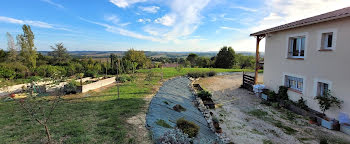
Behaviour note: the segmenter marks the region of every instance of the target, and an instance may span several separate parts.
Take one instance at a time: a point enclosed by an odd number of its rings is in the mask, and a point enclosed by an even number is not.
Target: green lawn
[[[146,103],[143,99],[144,96],[154,93],[154,86],[159,85],[160,75],[160,69],[151,69],[156,73],[156,77],[151,81],[152,85],[149,85],[148,82],[144,81],[145,73],[149,70],[139,70],[137,74],[138,79],[132,82],[127,82],[122,85],[120,89],[121,94],[120,99],[117,99],[117,87],[112,87],[100,92],[90,92],[87,94],[79,94],[82,96],[69,96],[64,99],[53,113],[52,119],[49,124],[49,127],[53,138],[56,142],[73,143],[126,143],[132,141],[132,138],[125,138],[130,126],[126,123],[126,119],[131,117],[140,112]],[[24,113],[16,102],[5,102],[0,98],[0,143],[5,143],[9,144],[14,143],[42,143],[46,141],[45,133],[43,128],[35,122],[31,120],[29,116]],[[165,79],[176,76],[183,75],[190,71],[206,71],[213,70],[219,72],[230,72],[243,71],[238,69],[209,69],[199,68],[193,69],[185,68],[179,72],[172,68],[164,68],[163,70]]]

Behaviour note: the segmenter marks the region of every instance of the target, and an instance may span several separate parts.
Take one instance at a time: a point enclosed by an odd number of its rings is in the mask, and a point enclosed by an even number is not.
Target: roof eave
[[[295,28],[300,27],[301,27],[314,24],[320,23],[332,20],[339,19],[343,18],[348,17],[350,16],[350,14],[346,14],[341,16],[336,17],[332,17],[325,19],[321,20],[308,23],[295,26],[293,26],[289,27],[276,30],[267,31],[265,30],[269,30],[268,29],[254,33],[250,34],[250,36],[257,36],[266,35],[268,33],[276,32],[286,30]]]

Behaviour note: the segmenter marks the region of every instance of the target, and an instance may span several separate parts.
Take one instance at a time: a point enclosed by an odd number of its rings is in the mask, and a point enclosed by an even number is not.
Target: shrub
[[[187,75],[190,77],[194,78],[205,77],[205,75],[201,72],[198,71],[194,72],[189,72]]]
[[[341,108],[341,105],[343,101],[339,100],[335,97],[332,94],[330,90],[329,90],[322,96],[316,96],[315,99],[318,100],[319,106],[323,113],[324,115],[325,111],[334,106],[338,106],[336,107]]]
[[[85,70],[84,76],[89,77],[93,77],[93,78],[97,77],[97,72],[92,70],[87,70],[86,72]]]
[[[166,144],[190,144],[192,143],[192,139],[191,138],[190,139],[188,135],[184,133],[179,129],[173,129],[168,131],[158,139],[156,140],[157,142],[155,143]]]
[[[176,104],[173,108],[174,110],[178,112],[185,111],[186,111],[186,108],[182,107],[180,104]]]
[[[303,109],[307,109],[308,107],[306,104],[306,100],[302,99],[304,98],[302,96],[298,101],[296,105],[300,108]]]
[[[283,100],[288,100],[289,99],[287,91],[288,91],[288,87],[282,86],[280,86],[279,89],[277,96],[279,96],[276,98]]]
[[[8,79],[12,79],[16,76],[15,73],[16,75],[15,71],[6,67],[0,67],[0,77],[3,78]]]
[[[207,74],[210,78],[211,77],[216,75],[216,72],[214,71],[211,71],[207,72]]]
[[[73,94],[77,93],[77,90],[78,82],[77,82],[74,80],[71,81],[67,84],[64,86],[64,93],[67,94]]]
[[[188,134],[189,137],[191,138],[196,137],[198,133],[200,128],[199,127],[198,125],[197,125],[193,122],[188,121],[183,118],[179,118],[181,119],[178,119],[176,123],[177,127],[185,133]]]
[[[43,65],[36,68],[36,75],[38,76],[45,77],[49,77],[62,76],[66,75],[66,71],[63,67],[57,66],[45,65]]]
[[[170,125],[163,120],[159,120],[155,123],[158,125],[166,128],[172,128]]]
[[[200,97],[202,99],[208,99],[212,97],[212,95],[209,91],[203,90],[201,91],[197,94],[199,98]]]

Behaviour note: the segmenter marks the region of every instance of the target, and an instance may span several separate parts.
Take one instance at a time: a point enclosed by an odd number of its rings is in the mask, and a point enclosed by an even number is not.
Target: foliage
[[[74,80],[71,80],[69,83],[64,86],[64,93],[67,94],[73,94],[77,93],[77,86],[80,85],[79,83]]]
[[[186,111],[186,108],[185,108],[179,104],[175,104],[177,105],[173,106],[173,109],[178,112],[185,111]]]
[[[191,144],[193,140],[190,138],[189,138],[188,134],[184,133],[179,129],[173,129],[168,131],[162,136],[158,139],[156,140],[157,142],[155,143],[166,144]]]
[[[11,79],[13,79],[15,76],[15,71],[13,71],[13,70],[6,67],[0,66],[0,78]]]
[[[207,72],[207,74],[210,78],[211,77],[216,75],[216,72],[214,71],[211,71]]]
[[[198,95],[197,93],[198,97],[200,97],[202,99],[208,99],[212,97],[212,95],[209,91],[203,90],[199,92],[198,91]]]
[[[236,63],[235,58],[235,51],[231,48],[233,47],[230,47],[224,46],[219,52],[216,57],[215,66],[215,67],[220,68],[232,68],[235,64]]]
[[[236,61],[236,65],[240,68],[242,69],[249,68],[253,69],[255,66],[255,57],[253,56],[246,56],[241,54],[237,54],[235,55]]]
[[[328,90],[328,92],[327,90],[323,96],[316,96],[315,99],[318,100],[319,106],[321,110],[323,113],[324,114],[326,110],[330,109],[331,107],[336,106],[339,108],[341,108],[341,104],[344,102],[342,101],[337,98],[333,96],[330,90]]]
[[[186,60],[190,62],[191,66],[192,67],[196,66],[196,60],[198,57],[198,55],[193,53],[191,53],[187,56]]]
[[[57,66],[45,65],[43,65],[36,68],[36,73],[38,76],[45,77],[58,77],[66,75],[66,71],[63,67]]]
[[[170,125],[163,120],[157,120],[156,123],[157,125],[167,128],[172,128]]]
[[[93,70],[87,70],[86,72],[85,70],[84,76],[89,77],[91,77],[96,78],[97,76],[97,72]]]
[[[137,65],[137,69],[144,68],[149,68],[151,64],[151,63],[150,59],[148,59],[143,51],[139,51],[132,49],[131,49],[127,51],[124,56],[123,59],[128,60],[132,62],[135,62]]]
[[[252,115],[258,118],[262,118],[268,115],[269,114],[265,111],[258,109],[254,109],[256,110],[252,110],[247,113],[251,115]]]
[[[304,98],[302,97],[297,101],[296,105],[300,108],[303,109],[307,109],[308,107],[306,104],[306,100],[302,99]]]
[[[179,118],[181,119],[178,119],[176,123],[177,127],[185,133],[188,134],[189,137],[191,138],[196,137],[198,133],[200,128],[198,128],[200,127],[193,122],[189,121],[188,121],[183,118]]]
[[[289,100],[288,93],[287,93],[288,91],[288,87],[282,86],[280,86],[278,91],[277,98],[283,100]]]
[[[155,73],[151,70],[149,70],[146,75],[145,81],[148,81],[150,84],[151,82],[152,81],[154,76],[155,76]]]
[[[132,81],[134,79],[130,76],[126,75],[120,75],[122,76],[118,76],[116,79],[116,81],[123,83],[128,81]]]
[[[216,74],[216,72],[214,71],[200,72],[202,71],[195,71],[191,72],[188,72],[187,76],[194,78],[204,77],[208,77],[209,75],[209,77],[217,75]]]
[[[175,68],[177,72],[181,72],[183,70],[183,66],[181,65],[176,66]]]
[[[68,63],[70,58],[70,57],[67,50],[64,46],[63,43],[59,43],[55,44],[55,46],[51,46],[51,48],[53,51],[48,53],[48,55],[53,57],[51,63],[55,65],[64,65]]]
[[[263,93],[267,95],[268,96],[268,100],[271,101],[277,101],[278,99],[277,95],[274,91],[267,89],[263,89]]]
[[[7,61],[11,62],[15,62],[17,59],[17,48],[16,48],[14,40],[11,34],[7,32],[6,35],[7,35],[8,43],[8,52]]]
[[[37,54],[36,49],[34,43],[34,35],[29,25],[23,25],[22,29],[23,29],[24,34],[21,34],[17,36],[17,42],[21,49],[20,50],[20,54],[21,60],[27,67],[32,68],[36,68],[36,64]]]

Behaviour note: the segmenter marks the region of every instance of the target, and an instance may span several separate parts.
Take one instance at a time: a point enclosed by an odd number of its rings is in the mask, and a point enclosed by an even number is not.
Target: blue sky
[[[14,37],[22,32],[21,27],[24,23],[31,25],[36,37],[35,42],[37,50],[51,50],[49,46],[62,41],[69,51],[79,50],[106,51],[123,51],[132,48],[140,50],[165,51],[217,51],[223,46],[231,46],[237,51],[255,51],[255,41],[253,37],[249,37],[250,33],[289,22],[345,7],[350,6],[350,0],[270,0],[156,0],[0,0],[0,48],[7,49],[7,43],[6,32],[11,33]],[[264,52],[264,41],[261,45]]]

